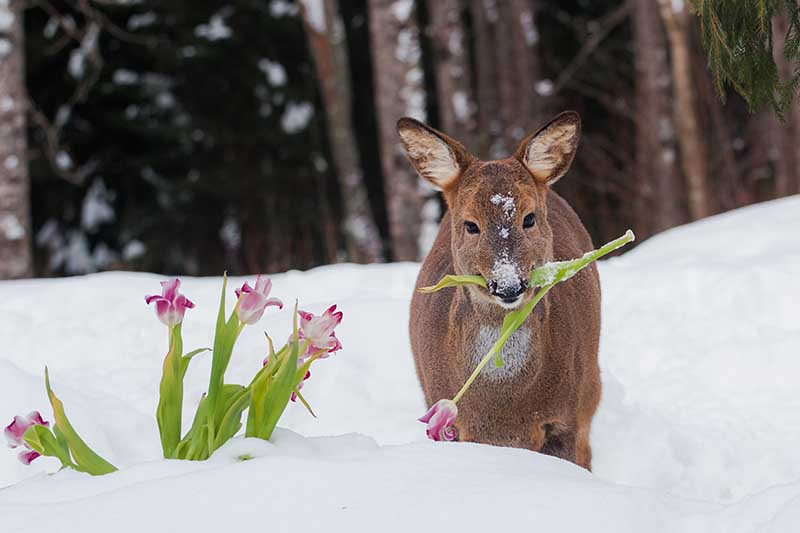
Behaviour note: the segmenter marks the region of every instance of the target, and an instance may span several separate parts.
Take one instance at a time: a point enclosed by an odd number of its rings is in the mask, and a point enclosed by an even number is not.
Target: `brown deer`
[[[422,295],[415,290],[411,305],[410,336],[417,371],[428,406],[443,398],[452,398],[497,338],[505,313],[532,298],[534,291],[527,288],[527,273],[547,261],[575,258],[592,249],[592,241],[576,213],[550,187],[568,171],[580,137],[580,118],[575,112],[564,112],[523,141],[512,158],[485,162],[471,156],[459,142],[413,119],[403,118],[396,125],[407,155],[419,175],[442,190],[449,209],[417,279],[416,288],[435,284],[446,274],[482,275],[487,282],[487,289],[471,285]],[[510,337],[502,352],[504,366],[500,369],[490,362],[460,402],[456,426],[460,440],[524,448],[566,459],[591,470],[590,426],[602,392],[597,358],[600,326],[600,286],[596,267],[592,264],[569,281],[555,286],[538,305],[525,324]]]

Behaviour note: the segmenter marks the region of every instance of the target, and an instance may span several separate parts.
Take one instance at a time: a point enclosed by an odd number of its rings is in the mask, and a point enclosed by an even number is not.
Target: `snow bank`
[[[268,517],[274,531],[298,527],[308,531],[371,530],[398,531],[455,528],[468,531],[502,527],[605,531],[795,531],[800,520],[800,360],[800,239],[800,196],[747,208],[663,233],[624,255],[601,263],[604,308],[601,361],[604,395],[593,427],[594,475],[571,464],[527,451],[468,444],[425,442],[423,426],[414,420],[424,409],[407,339],[408,304],[418,264],[360,266],[340,265],[274,276],[274,294],[289,302],[296,295],[304,308],[317,312],[335,301],[346,315],[338,332],[345,348],[333,358],[318,363],[304,391],[319,417],[313,420],[300,406],[291,405],[272,443],[237,438],[205,463],[162,461],[153,414],[166,333],[142,300],[162,277],[147,274],[107,273],[78,278],[0,282],[0,423],[37,407],[49,415],[41,375],[45,362],[74,424],[99,452],[123,469],[100,479],[69,471],[44,475],[58,466],[46,458],[24,468],[10,450],[0,458],[0,513],[4,531],[209,531],[261,524]],[[187,348],[209,345],[220,278],[185,278],[182,286],[198,307],[188,313],[183,332]],[[244,381],[259,365],[265,350],[261,328],[280,338],[289,331],[290,311],[268,312],[260,327],[246,329],[232,359],[229,381]],[[187,375],[187,403],[194,404],[204,389],[210,360],[198,355]]]

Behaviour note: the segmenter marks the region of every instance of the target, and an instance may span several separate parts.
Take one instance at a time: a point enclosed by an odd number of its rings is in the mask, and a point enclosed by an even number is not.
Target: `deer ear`
[[[468,163],[469,157],[465,149],[461,144],[442,133],[414,119],[406,117],[400,119],[397,124],[397,129],[407,156],[419,175],[441,190],[447,189],[455,183]]]
[[[566,173],[570,166],[577,148],[580,135],[581,123],[579,115],[571,110],[560,114],[540,130],[523,140],[515,155],[524,165],[537,181],[552,185]]]

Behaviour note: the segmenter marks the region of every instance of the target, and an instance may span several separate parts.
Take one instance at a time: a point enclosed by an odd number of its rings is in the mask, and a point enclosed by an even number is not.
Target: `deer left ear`
[[[571,110],[560,114],[540,130],[523,140],[514,156],[519,159],[537,181],[552,185],[566,173],[572,163],[577,147],[580,135],[581,123],[579,115]]]
[[[416,120],[406,117],[399,120],[397,124],[397,129],[407,156],[420,176],[427,180],[436,188],[442,190],[447,190],[454,186],[462,172],[468,164],[470,157],[465,149],[461,144],[442,133]]]

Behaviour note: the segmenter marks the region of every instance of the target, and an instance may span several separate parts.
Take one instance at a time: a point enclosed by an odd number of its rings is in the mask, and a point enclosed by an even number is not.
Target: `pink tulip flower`
[[[38,411],[35,411],[26,416],[15,416],[10,424],[4,429],[4,434],[10,448],[24,447],[17,457],[23,464],[28,465],[41,454],[31,449],[24,439],[24,434],[31,426],[38,425],[49,427],[49,423],[43,419]]]
[[[283,304],[278,298],[269,298],[269,294],[272,286],[271,280],[263,278],[259,274],[256,280],[255,287],[251,287],[246,281],[241,288],[235,291],[237,298],[239,298],[239,304],[237,312],[240,321],[245,324],[255,324],[262,316],[267,306],[276,306],[282,310]]]
[[[161,282],[162,290],[162,295],[150,295],[145,297],[145,301],[148,304],[155,302],[157,316],[163,323],[170,327],[174,326],[182,322],[186,310],[196,307],[187,297],[179,293],[180,281],[177,277],[173,279]]]
[[[429,439],[436,441],[454,441],[457,437],[458,433],[456,429],[453,425],[457,416],[458,410],[456,405],[452,400],[442,399],[435,403],[424,416],[418,419],[419,421],[427,424],[426,432]]]
[[[336,311],[336,306],[335,304],[330,307],[320,316],[314,316],[313,314],[303,311],[298,311],[300,318],[299,330],[298,335],[300,340],[307,340],[310,344],[302,356],[303,358],[321,352],[320,358],[325,358],[331,353],[341,349],[342,345],[336,336],[334,329],[342,322],[343,314],[341,311]]]
[[[311,372],[307,371],[302,381],[298,384],[297,389],[298,391],[303,388],[304,382],[310,378],[311,376]],[[292,402],[296,402],[297,397],[297,393],[293,391],[291,395],[290,399]]]

